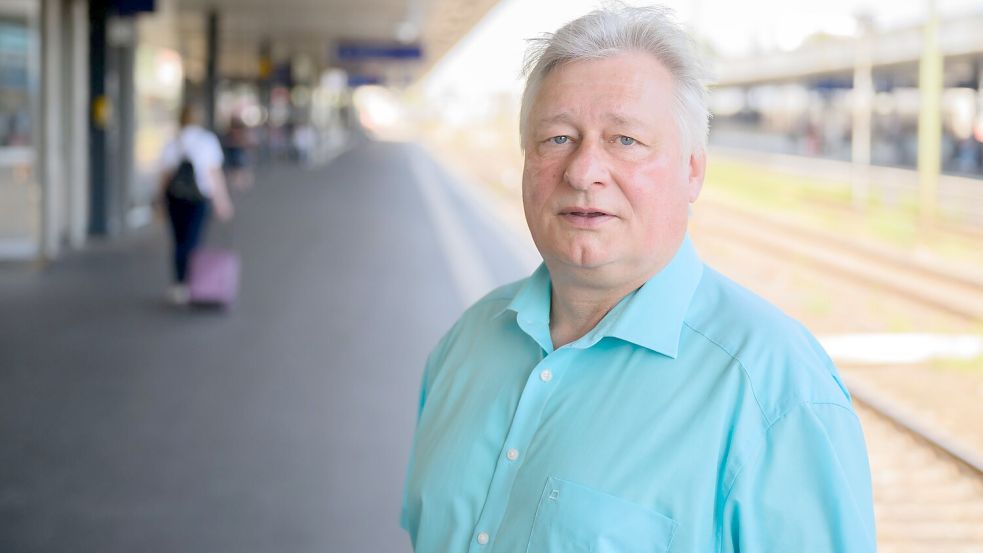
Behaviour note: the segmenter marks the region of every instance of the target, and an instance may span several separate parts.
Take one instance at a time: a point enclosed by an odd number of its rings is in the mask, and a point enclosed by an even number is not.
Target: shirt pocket
[[[526,553],[667,553],[679,523],[646,507],[555,477],[549,477],[540,500]]]

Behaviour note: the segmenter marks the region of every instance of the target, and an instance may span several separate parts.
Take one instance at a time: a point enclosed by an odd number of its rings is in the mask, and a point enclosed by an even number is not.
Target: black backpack
[[[196,180],[194,168],[190,161],[184,157],[181,162],[171,177],[166,189],[166,193],[171,197],[191,202],[203,202],[207,199],[201,192]]]

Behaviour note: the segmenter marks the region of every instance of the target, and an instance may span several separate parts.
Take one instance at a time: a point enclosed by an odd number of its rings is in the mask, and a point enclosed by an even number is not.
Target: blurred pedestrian
[[[234,213],[222,170],[223,154],[220,143],[216,135],[198,124],[199,116],[197,109],[191,106],[184,106],[180,114],[180,129],[176,137],[165,146],[161,156],[160,194],[165,205],[170,223],[173,241],[173,282],[168,292],[169,301],[178,305],[188,304],[189,299],[187,284],[189,259],[199,244],[212,209],[221,221],[230,220]]]
[[[226,154],[225,163],[229,182],[233,188],[240,191],[247,190],[252,186],[254,180],[250,160],[250,151],[252,147],[252,142],[249,128],[239,116],[232,116],[224,138],[225,154]]]
[[[313,126],[307,123],[303,123],[295,127],[293,134],[293,144],[296,154],[296,158],[299,163],[305,165],[309,165],[313,159],[313,155],[317,142],[317,136]]]

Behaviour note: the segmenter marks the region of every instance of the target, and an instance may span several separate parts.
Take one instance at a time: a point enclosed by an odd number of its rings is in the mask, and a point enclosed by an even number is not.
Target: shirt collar
[[[509,310],[516,312],[516,323],[524,332],[538,342],[545,351],[549,352],[553,350],[552,339],[550,335],[549,328],[551,297],[551,282],[549,273],[545,263],[541,263],[537,269],[530,275],[520,287],[511,301],[499,314]]]
[[[704,266],[697,254],[687,234],[670,263],[634,292],[622,300],[623,309],[609,313],[612,317],[603,319],[594,330],[602,333],[597,339],[606,335],[619,338],[674,358],[678,355],[679,341],[685,318],[692,300],[703,274]]]
[[[635,291],[626,296],[587,334],[573,343],[573,347],[587,348],[606,336],[622,339],[673,358],[677,356],[682,327],[692,299],[703,273],[704,267],[687,234],[670,263]],[[515,312],[518,326],[548,352],[553,350],[549,329],[551,286],[550,276],[545,264],[541,264],[521,286],[512,300],[502,311],[511,310]]]

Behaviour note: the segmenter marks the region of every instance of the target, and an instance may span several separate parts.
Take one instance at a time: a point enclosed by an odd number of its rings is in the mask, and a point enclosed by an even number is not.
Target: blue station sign
[[[421,46],[417,44],[354,43],[342,43],[337,46],[337,59],[344,61],[396,60],[420,60],[423,54]]]

